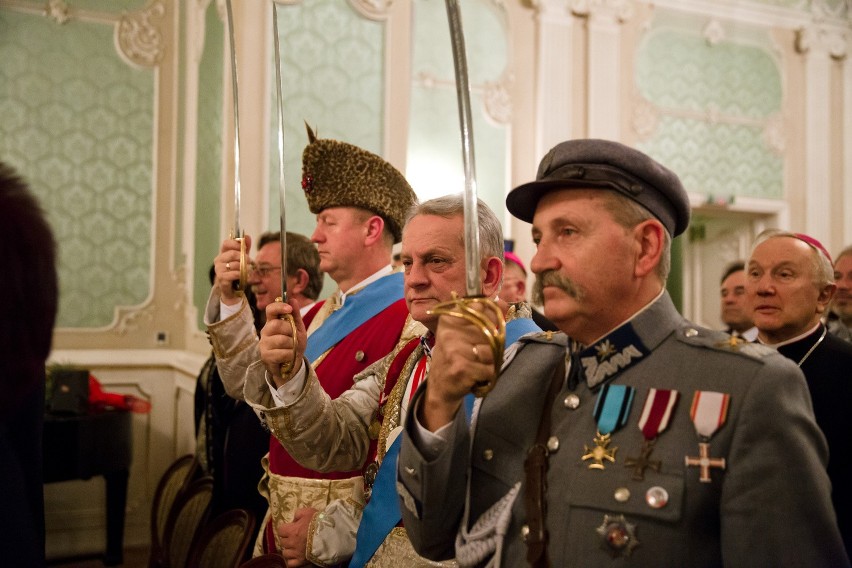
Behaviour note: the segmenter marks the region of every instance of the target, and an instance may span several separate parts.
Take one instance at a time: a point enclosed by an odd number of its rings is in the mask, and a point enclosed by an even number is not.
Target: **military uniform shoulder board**
[[[541,332],[527,334],[520,338],[518,342],[527,343],[550,343],[558,345],[567,346],[568,342],[567,336],[563,332],[545,331],[539,331]]]
[[[749,342],[740,337],[731,335],[727,333],[694,326],[688,326],[680,329],[678,333],[681,340],[694,345],[743,355],[756,359],[760,359],[776,351],[762,344]]]

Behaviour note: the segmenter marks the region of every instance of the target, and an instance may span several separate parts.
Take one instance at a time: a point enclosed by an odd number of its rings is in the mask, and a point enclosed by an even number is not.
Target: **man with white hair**
[[[849,436],[849,411],[852,406],[852,345],[832,335],[821,321],[835,292],[834,269],[828,252],[816,239],[800,233],[770,229],[758,235],[746,268],[746,290],[760,342],[776,348],[778,352],[795,362],[804,374],[810,391],[815,417],[828,442],[829,458],[827,469],[832,485],[832,500],[846,548],[852,546],[852,492],[849,485],[852,473],[847,456],[852,447]]]

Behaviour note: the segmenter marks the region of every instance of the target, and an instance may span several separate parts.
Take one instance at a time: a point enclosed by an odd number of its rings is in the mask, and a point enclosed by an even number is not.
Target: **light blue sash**
[[[305,350],[305,357],[312,362],[364,323],[403,297],[403,273],[393,273],[378,280],[352,295],[347,297],[342,307],[330,315],[312,334]]]
[[[369,501],[365,508],[357,531],[355,552],[348,568],[362,568],[371,559],[382,543],[401,519],[401,512],[395,483],[398,459],[401,445],[402,434],[400,434],[386,452],[376,476]],[[524,334],[542,330],[530,319],[517,318],[506,323],[506,348],[516,341]],[[472,415],[474,396],[470,394],[465,397],[464,404],[465,412],[469,424]]]

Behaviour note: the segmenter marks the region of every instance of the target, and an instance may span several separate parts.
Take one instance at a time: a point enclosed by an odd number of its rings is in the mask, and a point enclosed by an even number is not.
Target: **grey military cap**
[[[596,139],[581,139],[563,142],[551,149],[541,161],[535,181],[518,186],[509,193],[506,199],[507,208],[516,217],[527,222],[532,221],[539,200],[550,191],[558,189],[604,189],[613,190],[641,204],[660,220],[672,236],[680,235],[688,225],[690,217],[690,207],[688,197],[677,175],[645,154],[618,142]]]

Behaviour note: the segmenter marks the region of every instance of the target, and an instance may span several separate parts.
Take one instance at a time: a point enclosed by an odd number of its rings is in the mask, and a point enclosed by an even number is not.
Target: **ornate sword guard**
[[[493,355],[495,376],[491,379],[478,382],[472,391],[476,397],[483,397],[494,388],[497,376],[501,370],[505,345],[505,319],[499,306],[492,300],[482,297],[468,297],[460,298],[453,292],[453,299],[439,304],[429,311],[430,314],[439,315],[447,315],[463,319],[479,328],[489,345]],[[486,309],[486,313],[478,311],[471,306],[476,303],[483,305]],[[496,326],[487,315],[487,311],[491,311],[497,320]]]
[[[244,292],[247,283],[248,273],[248,267],[246,259],[246,242],[242,235],[237,236],[236,237],[232,231],[228,237],[237,240],[240,244],[240,275],[239,280],[233,283],[234,290],[240,293]]]
[[[295,320],[292,314],[284,314],[278,319],[286,320],[289,324],[293,332],[294,349],[294,353],[298,350],[298,338],[295,324]],[[280,370],[282,378],[285,382],[289,380],[296,361],[294,360],[280,364]],[[283,302],[283,297],[277,297],[275,301],[278,302]]]

